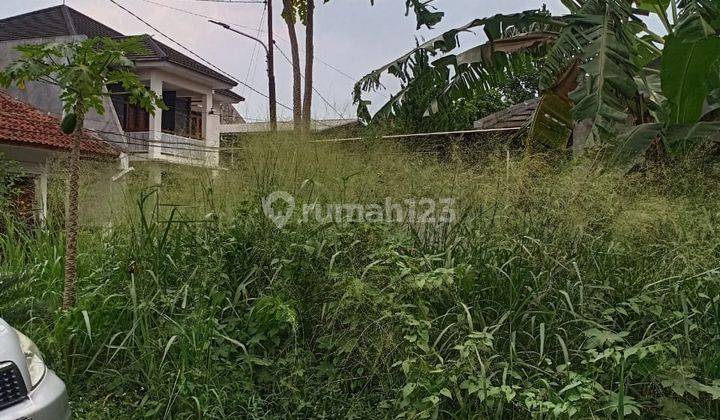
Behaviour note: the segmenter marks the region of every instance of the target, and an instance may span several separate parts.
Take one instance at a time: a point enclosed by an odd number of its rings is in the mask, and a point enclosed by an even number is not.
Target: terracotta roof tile
[[[73,138],[61,131],[59,118],[44,113],[34,107],[12,98],[5,94],[0,93],[0,143],[7,143],[56,150],[68,151],[72,148]],[[117,156],[119,151],[109,144],[98,139],[86,131],[82,139],[81,148],[83,154],[91,156]]]

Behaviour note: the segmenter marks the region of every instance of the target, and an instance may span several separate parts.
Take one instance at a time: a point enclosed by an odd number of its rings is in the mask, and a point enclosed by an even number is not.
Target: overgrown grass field
[[[72,312],[60,312],[64,248],[61,227],[30,231],[10,222],[0,244],[0,315],[37,342],[50,366],[67,382],[76,418],[527,418],[720,417],[720,164],[714,159],[689,159],[624,175],[600,170],[592,159],[573,160],[558,156],[533,158],[480,151],[469,156],[451,147],[440,153],[417,153],[393,144],[331,145],[263,142],[249,144],[232,167],[215,177],[206,172],[168,169],[162,187],[153,189],[141,167],[127,178],[119,199],[103,225],[86,225],[81,238],[79,304]],[[392,223],[291,223],[280,230],[261,213],[261,198],[278,189],[294,194],[298,203],[384,203],[386,196],[397,200],[454,197],[457,222],[433,227]],[[86,204],[100,198],[85,195]]]

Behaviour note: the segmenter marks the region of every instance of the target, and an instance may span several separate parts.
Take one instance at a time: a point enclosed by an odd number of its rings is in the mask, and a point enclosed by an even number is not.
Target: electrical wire
[[[419,137],[425,137],[442,136],[458,134],[489,133],[497,133],[514,131],[518,131],[522,129],[522,127],[512,127],[508,128],[482,129],[463,130],[439,132],[413,133],[378,136],[377,139],[395,139]],[[313,143],[339,143],[344,142],[366,140],[362,137],[354,137],[350,138],[323,139],[311,141]]]
[[[161,145],[163,150],[185,151],[196,152],[213,152],[220,151],[222,148],[215,146],[200,146],[196,144],[187,142],[168,142],[160,140],[143,140],[133,137],[127,134],[86,128],[83,130],[88,133],[111,135],[114,137],[126,139],[126,141],[113,140],[101,137],[99,138],[92,138],[93,141],[99,143],[107,143],[111,145],[132,146],[144,146],[150,143]],[[13,129],[14,132],[33,134],[38,134],[38,131],[19,129]],[[190,147],[178,147],[178,145],[187,145]],[[128,152],[123,148],[118,148],[123,152]],[[134,152],[137,153],[146,153],[144,152]]]
[[[221,19],[180,8],[150,0],[139,0],[151,4],[152,4],[190,15],[202,18],[208,20],[213,20],[217,21]],[[350,75],[346,72],[331,64],[316,55],[314,59],[341,75],[352,82],[357,82],[358,78]],[[225,22],[231,25],[247,29],[255,30],[256,28],[243,24],[232,22]],[[274,37],[289,45],[290,41],[274,32]],[[260,28],[256,31],[266,33],[268,32]]]
[[[161,3],[157,2],[153,0],[139,0],[151,4],[169,9],[183,13],[193,16],[202,18],[206,20],[219,20],[219,18],[202,14],[184,9]],[[241,27],[247,29],[255,30],[256,28],[246,25],[238,23],[230,22],[234,26]]]
[[[319,96],[324,103],[338,115],[342,119],[346,119],[345,115],[338,111],[313,85],[312,90]],[[275,42],[275,46],[281,54],[286,61],[292,66],[292,61],[280,47]],[[304,79],[304,75],[301,73],[300,75],[302,79]]]
[[[130,10],[119,3],[115,0],[108,0],[123,10],[173,43],[186,51],[206,64],[230,78],[238,83],[239,83],[256,93],[269,100],[269,96],[261,92],[250,85],[240,80],[234,76],[220,68],[211,62],[207,60],[173,38],[163,32]],[[276,100],[276,104],[290,111],[294,111],[292,108]],[[317,120],[318,124],[327,126],[328,128],[332,128],[332,126],[323,123]]]
[[[377,140],[401,139],[405,138],[442,136],[487,133],[497,133],[517,131],[522,128],[513,128],[460,130],[454,131],[404,134],[380,136],[373,138],[364,138],[360,137],[329,139],[320,139],[309,141],[313,144],[323,144],[328,145],[341,143],[375,139]],[[198,147],[194,145],[192,147],[162,146],[162,150],[193,152],[199,153],[206,152],[213,152],[241,151],[246,149],[242,147],[220,147],[210,146]],[[87,131],[97,133],[106,133],[133,141],[125,142],[102,139],[93,139],[94,141],[122,145],[120,146],[135,145],[145,145],[149,142],[140,141],[122,134],[111,132],[104,132],[100,130],[84,129]],[[36,135],[38,131],[15,129],[16,132],[23,132]],[[436,152],[430,151],[421,151],[417,150],[412,153],[429,154],[433,154]],[[159,141],[151,141],[155,144],[178,144]],[[130,155],[143,154],[147,152],[129,152]]]
[[[246,82],[250,82],[251,70],[254,76],[257,63],[254,63],[256,55],[258,48],[258,43],[253,42],[253,48],[248,66],[246,77]],[[257,37],[259,37],[261,29],[263,25],[265,16],[267,11],[267,5],[263,10],[257,30]],[[241,94],[244,95],[245,91],[243,90]],[[255,67],[252,65],[255,64]]]
[[[168,40],[203,62],[236,82],[245,86],[249,89],[265,98],[269,99],[268,95],[243,82],[231,74],[226,72],[211,62],[207,60],[173,38],[167,35],[145,20],[119,3],[115,0],[107,0],[109,1],[128,13],[144,24],[149,27]],[[292,111],[292,108],[278,101],[277,104],[286,109]]]

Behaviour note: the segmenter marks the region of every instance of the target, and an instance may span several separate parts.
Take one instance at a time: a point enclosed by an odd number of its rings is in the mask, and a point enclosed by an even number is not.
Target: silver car
[[[63,382],[46,366],[38,349],[34,343],[24,335],[11,327],[4,320],[0,319],[0,420],[65,420],[70,418],[70,412],[66,388]]]

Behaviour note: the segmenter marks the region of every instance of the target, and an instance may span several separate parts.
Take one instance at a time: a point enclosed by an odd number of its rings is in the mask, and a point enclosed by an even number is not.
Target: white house
[[[219,165],[220,127],[220,109],[245,100],[230,90],[238,84],[230,78],[146,35],[141,37],[147,53],[131,57],[136,66],[136,73],[146,86],[162,96],[169,109],[165,111],[159,110],[154,116],[128,103],[122,95],[114,95],[106,100],[104,114],[91,113],[86,117],[85,126],[101,138],[125,151],[129,156],[130,162],[151,162],[198,166],[216,169]],[[62,5],[0,20],[0,68],[8,65],[20,56],[13,48],[21,44],[75,41],[95,37],[126,38],[123,34],[69,7]],[[56,117],[63,113],[57,87],[41,83],[33,83],[24,90],[10,89],[8,94]]]

